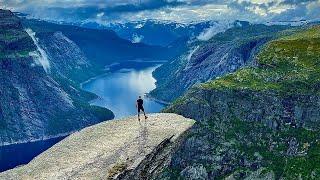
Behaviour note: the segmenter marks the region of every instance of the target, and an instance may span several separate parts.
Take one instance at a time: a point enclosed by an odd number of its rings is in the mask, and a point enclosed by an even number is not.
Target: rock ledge
[[[163,146],[164,142],[176,142],[182,134],[194,124],[194,121],[175,114],[165,113],[159,113],[157,114],[151,114],[147,120],[143,120],[139,123],[135,116],[118,120],[107,121],[84,129],[71,135],[38,156],[28,164],[2,173],[0,175],[0,179],[110,179],[117,178],[118,175],[133,170],[139,166],[148,155],[154,153],[158,146]]]

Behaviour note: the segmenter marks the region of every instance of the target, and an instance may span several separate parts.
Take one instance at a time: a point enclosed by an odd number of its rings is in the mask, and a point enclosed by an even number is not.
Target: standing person
[[[146,120],[148,117],[146,115],[143,105],[143,100],[140,95],[139,98],[138,98],[136,103],[136,107],[138,111],[138,119],[140,122],[140,111],[144,111],[143,112]]]

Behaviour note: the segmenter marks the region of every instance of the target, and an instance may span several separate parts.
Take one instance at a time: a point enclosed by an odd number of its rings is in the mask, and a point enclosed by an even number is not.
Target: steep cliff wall
[[[168,177],[200,178],[205,177],[210,179],[219,178],[249,178],[254,179],[258,178],[277,179],[281,178],[288,179],[316,179],[320,177],[319,156],[320,149],[319,138],[320,103],[319,94],[319,65],[320,29],[318,25],[309,29],[300,31],[293,35],[282,37],[267,44],[257,57],[257,66],[242,69],[217,79],[200,85],[192,89],[184,96],[178,100],[165,111],[174,112],[197,120],[197,124],[192,128],[188,137],[173,157],[170,165]]]
[[[56,32],[36,33],[37,38],[39,39],[39,43],[42,48],[48,53],[48,57],[51,63],[52,73],[56,74],[57,76],[61,76],[72,80],[79,83],[84,81],[95,75],[100,72],[98,68],[95,68],[93,63],[89,61],[78,45],[67,37],[63,33],[59,31],[54,31]]]
[[[0,87],[0,145],[45,138],[71,132],[85,126],[100,122],[100,121],[113,118],[113,113],[105,109],[91,106],[87,103],[88,99],[93,96],[81,91],[76,84],[69,80],[69,75],[62,70],[66,68],[75,69],[81,69],[87,65],[85,61],[83,66],[78,65],[83,58],[83,56],[76,54],[72,54],[79,58],[78,61],[69,64],[69,66],[63,67],[63,63],[58,61],[68,60],[71,55],[65,52],[63,48],[73,48],[73,53],[77,53],[76,48],[73,43],[66,40],[60,42],[59,46],[54,49],[59,49],[64,52],[59,57],[51,55],[55,52],[42,46],[36,34],[32,34],[32,31],[27,33],[20,21],[11,11],[0,10],[0,78],[1,82]],[[56,34],[51,38],[60,39],[63,37],[61,34]],[[52,41],[50,45],[57,45],[57,42]]]

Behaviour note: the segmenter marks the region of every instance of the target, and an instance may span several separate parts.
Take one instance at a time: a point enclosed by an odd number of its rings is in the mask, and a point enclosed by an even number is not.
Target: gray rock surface
[[[200,164],[201,165],[189,166],[187,167],[180,173],[183,178],[187,180],[204,180],[208,179],[208,175],[205,168]]]
[[[180,136],[194,124],[194,121],[175,114],[162,113],[160,114],[151,114],[147,120],[142,120],[140,123],[135,116],[123,119],[104,122],[84,129],[78,132],[72,134],[37,157],[28,164],[5,172],[0,174],[0,179],[53,179],[100,179],[115,178],[125,171],[129,171],[139,166],[143,160],[159,146],[167,141],[174,142],[178,140]],[[149,161],[150,164],[155,163],[154,161]]]

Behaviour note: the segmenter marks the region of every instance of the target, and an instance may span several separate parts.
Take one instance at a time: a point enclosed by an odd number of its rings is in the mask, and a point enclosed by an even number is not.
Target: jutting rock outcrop
[[[118,120],[107,121],[84,129],[71,135],[38,156],[28,164],[5,172],[0,175],[0,179],[84,179],[105,179],[109,178],[114,179],[137,179],[156,178],[158,175],[170,162],[172,151],[178,146],[186,131],[194,124],[194,121],[175,114],[163,113],[151,114],[147,120],[138,121],[136,116]]]

